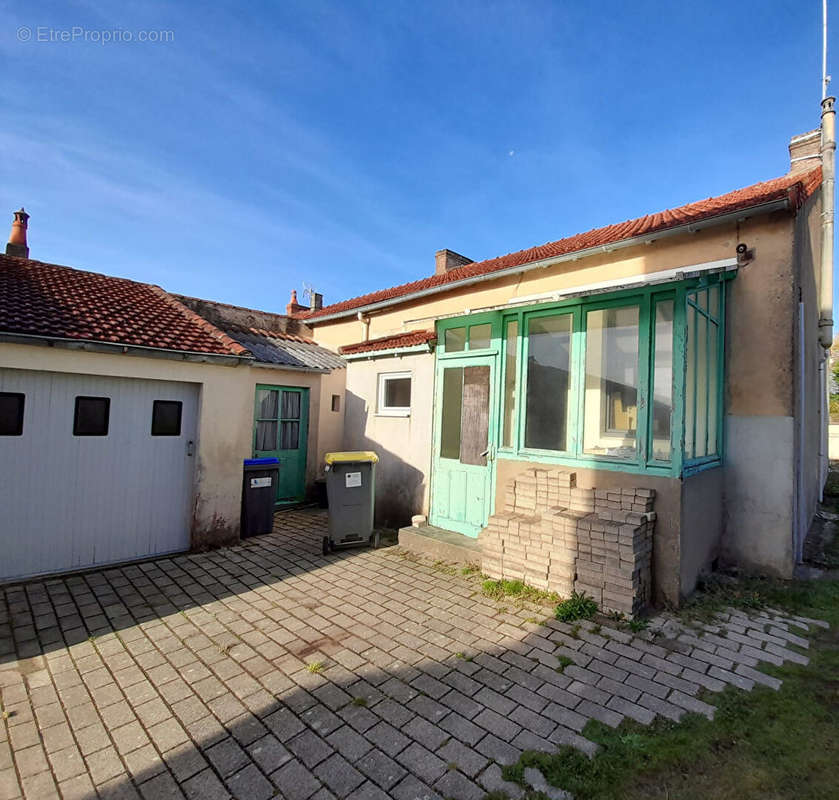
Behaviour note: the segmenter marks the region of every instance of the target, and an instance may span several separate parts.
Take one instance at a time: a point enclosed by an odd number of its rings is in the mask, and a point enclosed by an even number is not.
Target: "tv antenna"
[[[307,282],[303,282],[303,297],[311,303],[314,297],[315,293],[315,288],[311,284]]]

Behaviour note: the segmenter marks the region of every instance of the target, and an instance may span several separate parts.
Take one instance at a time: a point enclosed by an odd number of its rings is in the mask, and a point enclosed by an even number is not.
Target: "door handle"
[[[489,461],[494,460],[494,447],[490,444],[485,451],[479,454],[481,458],[482,457],[486,457]]]
[[[192,457],[194,454],[194,442],[190,439],[187,444],[187,451],[186,453],[188,457]]]

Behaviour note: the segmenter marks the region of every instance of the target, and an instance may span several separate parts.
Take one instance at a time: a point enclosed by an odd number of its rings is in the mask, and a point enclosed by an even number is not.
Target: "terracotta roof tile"
[[[436,339],[436,333],[432,331],[414,331],[373,339],[367,341],[343,346],[338,349],[342,355],[348,355],[360,353],[410,347],[425,344]]]
[[[0,255],[0,332],[79,340],[219,355],[250,356],[248,351],[226,334],[173,298],[160,287],[43,262]]]
[[[788,197],[791,208],[796,209],[821,185],[821,166],[811,171],[787,175],[715,197],[623,222],[599,228],[542,245],[484,261],[472,263],[440,275],[435,275],[398,286],[381,290],[326,306],[319,310],[295,315],[300,319],[317,322],[318,318],[409,295],[427,289],[456,283],[462,280],[594,247],[617,243],[623,240],[668,229],[673,227],[697,222]]]

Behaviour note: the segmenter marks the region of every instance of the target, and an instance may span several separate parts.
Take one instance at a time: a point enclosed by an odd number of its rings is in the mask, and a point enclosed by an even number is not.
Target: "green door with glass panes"
[[[309,392],[308,388],[264,385],[256,385],[253,452],[255,458],[276,457],[279,461],[279,479],[277,489],[276,504],[298,503],[304,499],[307,447]]]
[[[497,410],[496,371],[498,335],[496,322],[477,321],[473,324],[461,324],[440,331],[436,369],[435,426],[430,521],[432,525],[474,537],[486,526],[494,503],[495,458],[497,430]]]

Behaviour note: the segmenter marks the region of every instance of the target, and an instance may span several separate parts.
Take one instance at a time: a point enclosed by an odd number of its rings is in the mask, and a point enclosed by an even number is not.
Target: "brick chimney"
[[[320,293],[313,292],[311,296],[311,310],[316,311],[322,309],[323,305],[323,295]]]
[[[821,163],[820,149],[821,145],[821,133],[820,128],[812,131],[792,137],[789,144],[790,164],[790,173],[794,174],[812,169]]]
[[[296,290],[292,290],[290,302],[286,305],[286,313],[288,316],[292,316],[298,313],[304,312],[309,310],[306,306],[299,304]]]
[[[22,206],[21,209],[14,212],[14,219],[12,223],[10,236],[5,251],[6,255],[24,258],[29,258],[29,249],[27,243],[27,232],[29,215]]]
[[[447,249],[442,249],[435,252],[435,274],[444,274],[459,267],[473,263],[472,260],[454,251]]]

